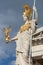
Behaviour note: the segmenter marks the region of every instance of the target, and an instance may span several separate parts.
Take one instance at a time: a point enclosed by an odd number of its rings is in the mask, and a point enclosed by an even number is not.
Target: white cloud
[[[8,56],[2,46],[0,46],[0,59],[5,59],[9,57],[9,54]]]
[[[15,53],[15,48],[14,44],[11,43],[7,44],[3,42],[4,43],[0,43],[0,58],[1,60],[6,59],[10,57],[15,57],[16,56]]]
[[[9,65],[16,65],[14,60],[12,61],[11,62]]]

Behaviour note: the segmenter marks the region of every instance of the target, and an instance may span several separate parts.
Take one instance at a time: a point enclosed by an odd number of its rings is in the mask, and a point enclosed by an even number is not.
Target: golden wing
[[[3,31],[5,34],[10,32],[11,30],[11,26],[7,27],[9,28],[3,28]]]
[[[7,29],[8,33],[9,32],[11,31],[11,27],[10,25]]]

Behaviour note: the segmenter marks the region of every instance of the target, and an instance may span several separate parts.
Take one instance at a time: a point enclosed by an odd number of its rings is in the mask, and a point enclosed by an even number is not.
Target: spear
[[[34,0],[33,8],[35,6],[36,2],[36,0]],[[32,19],[34,19],[34,11],[33,9],[33,14]]]
[[[32,60],[32,30],[30,28],[30,35],[29,46],[30,47],[29,50],[29,65],[33,65]],[[33,8],[34,7],[35,7],[36,0],[34,0]],[[32,21],[34,18],[34,9],[33,12]],[[32,22],[33,24],[33,21]]]

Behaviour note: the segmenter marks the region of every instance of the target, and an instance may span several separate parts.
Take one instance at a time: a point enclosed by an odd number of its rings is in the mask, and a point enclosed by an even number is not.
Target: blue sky
[[[24,11],[23,6],[23,4],[27,4],[31,6],[32,9],[33,5],[33,0],[0,0],[0,65],[15,65],[16,56],[15,52],[16,46],[15,42],[11,42],[8,44],[5,43],[5,41],[4,34],[2,30],[4,27],[8,27],[10,24],[12,27],[12,29],[10,34],[11,36],[11,38],[15,36],[19,30],[20,26],[24,23],[22,16],[22,12]],[[38,27],[39,27],[43,26],[43,0],[36,0],[36,5],[38,10],[39,16],[39,20]]]

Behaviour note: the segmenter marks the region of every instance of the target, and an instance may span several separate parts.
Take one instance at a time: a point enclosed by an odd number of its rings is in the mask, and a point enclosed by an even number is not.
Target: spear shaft
[[[30,28],[30,33],[29,44],[29,48],[30,46],[29,51],[29,65],[33,65],[32,60],[32,30]],[[36,0],[34,0],[33,8],[35,6],[36,2]],[[34,18],[34,9],[33,12],[32,21]],[[32,22],[33,24],[33,21]]]
[[[36,0],[34,0],[34,3],[33,8],[35,6],[36,2]],[[33,9],[33,14],[32,19],[34,19],[34,11]]]

